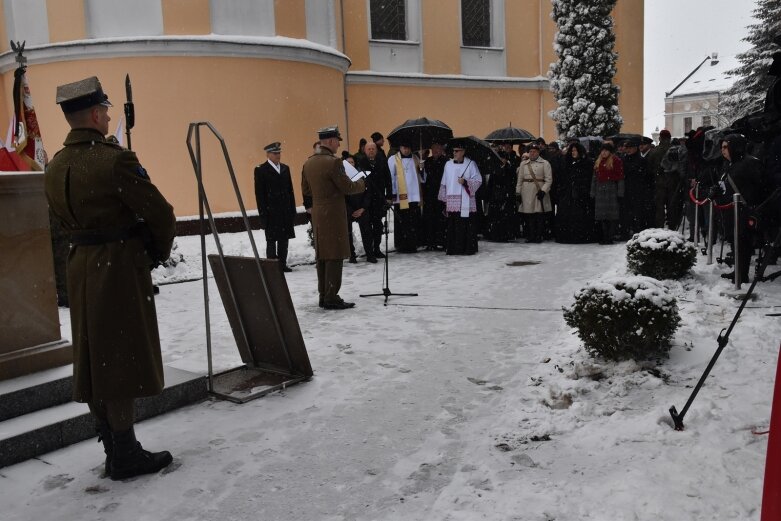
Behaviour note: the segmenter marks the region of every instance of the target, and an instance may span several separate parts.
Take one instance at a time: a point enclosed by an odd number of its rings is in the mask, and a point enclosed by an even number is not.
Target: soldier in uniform
[[[163,388],[163,371],[150,266],[169,257],[175,233],[175,217],[172,208],[152,183],[134,153],[107,139],[110,104],[97,78],[90,78],[57,87],[57,100],[70,127],[64,146],[46,167],[45,189],[50,208],[70,235],[71,243],[67,266],[67,280],[74,350],[73,399],[87,404],[96,419],[96,426],[106,454],[105,473],[115,480],[158,471],[172,462],[172,455],[166,451],[153,453],[143,449],[134,434],[134,399],[159,394]]]
[[[318,132],[319,147],[315,153],[307,159],[302,172],[302,193],[307,204],[311,204],[311,214],[314,238],[318,281],[319,305],[326,309],[346,309],[354,307],[354,303],[346,302],[338,295],[341,285],[343,260],[349,257],[349,243],[347,235],[347,214],[345,196],[363,192],[365,188],[364,179],[353,182],[346,175],[342,160],[335,156],[340,146],[341,136],[337,126],[321,128]]]
[[[255,193],[261,226],[265,231],[266,245],[266,257],[270,259],[278,259],[280,266],[285,273],[293,270],[287,266],[287,260],[289,239],[295,238],[294,225],[296,209],[290,171],[288,166],[280,162],[282,149],[280,142],[275,142],[264,147],[267,157],[267,161],[256,167],[254,171]]]

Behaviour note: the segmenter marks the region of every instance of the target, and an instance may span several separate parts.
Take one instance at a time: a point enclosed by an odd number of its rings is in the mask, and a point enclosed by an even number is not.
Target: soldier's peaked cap
[[[264,147],[264,151],[265,151],[269,153],[274,153],[281,152],[282,148],[281,147],[281,143],[279,142],[274,142],[270,144],[269,144]]]
[[[112,106],[103,90],[97,77],[93,76],[76,82],[58,86],[56,96],[56,103],[60,105],[64,113],[70,113],[85,109],[97,105]]]
[[[338,126],[328,126],[330,127],[325,127],[318,130],[318,138],[321,140],[331,138],[338,138],[341,142],[342,138],[339,131]]]

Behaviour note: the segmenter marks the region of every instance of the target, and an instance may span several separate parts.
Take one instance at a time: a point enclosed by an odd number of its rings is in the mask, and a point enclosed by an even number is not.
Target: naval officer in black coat
[[[267,258],[278,260],[283,271],[288,272],[293,271],[287,266],[288,244],[290,239],[295,237],[294,228],[294,220],[296,213],[294,195],[289,167],[281,162],[281,143],[275,142],[264,147],[267,157],[267,161],[257,166],[254,171],[254,181],[257,204],[261,226],[264,230],[267,244],[266,253]]]

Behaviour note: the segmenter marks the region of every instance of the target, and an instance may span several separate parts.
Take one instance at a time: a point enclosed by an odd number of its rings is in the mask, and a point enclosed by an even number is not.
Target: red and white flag
[[[13,141],[14,147],[21,158],[32,170],[41,171],[48,161],[43,145],[41,134],[33,104],[32,98],[24,67],[16,69],[13,89],[14,97],[14,105],[16,124]]]

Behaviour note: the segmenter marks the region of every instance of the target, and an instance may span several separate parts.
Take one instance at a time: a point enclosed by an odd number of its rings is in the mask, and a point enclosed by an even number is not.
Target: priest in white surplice
[[[465,148],[456,140],[452,145],[454,158],[446,163],[439,193],[439,199],[445,203],[447,215],[446,250],[447,255],[471,255],[476,253],[478,249],[477,233],[476,204],[475,195],[482,182],[481,175],[477,166],[471,159],[465,156]]]
[[[398,253],[413,253],[417,251],[421,229],[421,185],[420,170],[418,158],[413,155],[410,143],[399,143],[399,153],[389,157],[387,161],[392,181],[392,189],[394,197],[394,245]]]

